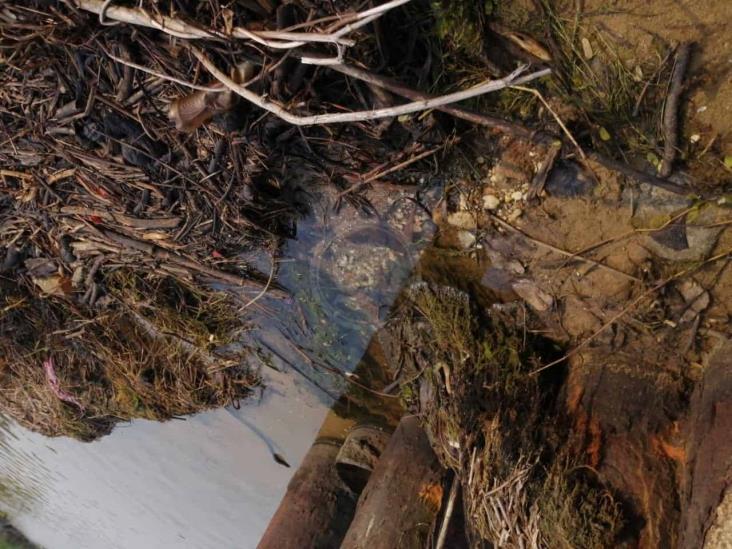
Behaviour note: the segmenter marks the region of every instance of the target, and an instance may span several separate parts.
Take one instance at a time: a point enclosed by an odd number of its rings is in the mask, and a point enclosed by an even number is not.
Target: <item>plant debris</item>
[[[331,183],[338,191],[338,204],[352,204],[363,216],[375,213],[364,192],[379,179],[418,165],[455,142],[432,115],[410,115],[545,76],[547,69],[530,72],[525,65],[479,85],[432,98],[416,94],[411,103],[399,104],[380,86],[385,78],[356,67],[380,64],[393,73],[420,66],[430,72],[431,58],[415,26],[391,13],[396,9],[413,9],[407,0],[394,0],[357,12],[343,3],[316,1],[276,8],[269,3],[251,3],[235,11],[219,3],[109,2],[94,0],[51,2],[5,2],[0,15],[3,70],[0,74],[0,189],[0,246],[2,294],[4,409],[27,426],[48,434],[89,438],[108,431],[113,422],[138,417],[163,419],[237,401],[258,381],[247,365],[247,349],[240,346],[237,359],[222,360],[215,348],[240,329],[231,323],[226,334],[214,334],[219,316],[236,317],[237,302],[245,309],[261,306],[260,297],[276,299],[289,297],[276,280],[276,251],[284,239],[295,235],[297,216],[310,209],[312,198],[298,188],[306,180]],[[266,250],[275,257],[269,277],[244,260]],[[394,39],[402,30],[414,36],[411,46]],[[385,44],[390,54],[405,53],[400,58],[384,59]],[[40,384],[31,391],[28,380]]]
[[[539,356],[542,343],[521,333],[511,313],[493,309],[486,318],[478,318],[466,294],[448,287],[434,287],[420,282],[411,288],[395,321],[409,344],[400,365],[408,382],[402,385],[402,394],[410,409],[421,415],[435,450],[444,465],[453,469],[461,480],[466,512],[466,526],[473,546],[479,546],[480,539],[495,546],[520,547],[613,547],[623,526],[623,510],[612,494],[578,458],[577,442],[568,437],[570,426],[557,399],[557,380],[528,375]]]

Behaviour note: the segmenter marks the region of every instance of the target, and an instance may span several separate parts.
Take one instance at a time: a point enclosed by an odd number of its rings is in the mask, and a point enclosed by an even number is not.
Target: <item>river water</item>
[[[311,214],[299,222],[297,237],[286,243],[281,251],[277,280],[291,291],[295,298],[286,304],[266,300],[248,319],[261,327],[254,335],[260,348],[271,352],[272,368],[262,367],[265,388],[238,408],[221,409],[163,423],[140,420],[118,425],[110,435],[89,444],[66,438],[47,438],[6,421],[0,434],[0,507],[28,538],[43,547],[64,549],[129,548],[254,548],[286,490],[287,484],[314,440],[332,404],[344,388],[343,379],[319,368],[319,364],[348,373],[356,367],[372,335],[385,319],[391,304],[408,277],[421,249],[430,241],[434,230],[428,215],[413,193],[392,189],[369,197],[380,215],[365,218],[346,206],[335,215],[327,196],[321,196]],[[289,468],[275,462],[274,451],[289,463]],[[267,262],[264,255],[251,261]]]

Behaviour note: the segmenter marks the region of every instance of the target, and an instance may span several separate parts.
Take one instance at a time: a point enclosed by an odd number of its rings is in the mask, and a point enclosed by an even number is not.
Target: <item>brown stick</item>
[[[105,220],[112,221],[137,229],[170,229],[178,227],[181,220],[177,217],[171,217],[147,219],[142,219],[110,211],[76,206],[64,206],[60,208],[60,213],[66,215],[91,216],[95,216]]]
[[[682,186],[635,169],[627,164],[620,162],[596,153],[590,153],[588,157],[610,170],[632,178],[641,183],[644,183],[661,188],[673,193],[685,195],[690,193],[690,190]]]
[[[678,143],[678,114],[680,98],[683,91],[683,83],[691,52],[691,43],[681,43],[678,48],[676,59],[663,117],[664,145],[664,151],[663,158],[659,172],[660,177],[665,178],[671,174],[673,165],[676,155]]]

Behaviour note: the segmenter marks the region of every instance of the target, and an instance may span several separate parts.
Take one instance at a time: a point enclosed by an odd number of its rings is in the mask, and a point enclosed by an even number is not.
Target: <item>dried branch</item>
[[[514,85],[523,84],[550,74],[550,69],[543,69],[522,77],[518,76],[526,69],[524,65],[503,79],[487,81],[469,89],[439,97],[425,100],[421,100],[395,107],[348,113],[331,113],[303,116],[292,114],[280,105],[264,98],[236,83],[223,72],[217,68],[209,58],[199,49],[191,47],[193,54],[214,77],[226,87],[257,106],[274,114],[287,122],[297,126],[317,125],[364,121],[397,116],[423,111],[454,103],[508,87]]]
[[[680,98],[683,91],[684,79],[691,52],[691,43],[684,43],[679,46],[668,95],[663,114],[664,152],[659,174],[662,178],[668,177],[671,173],[677,150],[678,142],[678,114]]]
[[[256,31],[241,27],[234,27],[229,35],[217,30],[209,30],[198,25],[170,16],[152,16],[145,9],[110,5],[109,0],[73,0],[78,8],[99,15],[103,24],[106,19],[159,30],[175,37],[186,39],[223,39],[227,38],[248,39],[274,49],[291,49],[300,47],[309,43],[330,43],[342,46],[354,46],[356,41],[344,38],[344,36],[366,25],[392,9],[407,3],[412,0],[394,0],[363,12],[354,14],[335,24],[337,31],[329,33],[274,31]]]
[[[515,138],[541,144],[550,145],[558,137],[546,132],[535,131],[522,125],[503,119],[476,113],[455,105],[446,105],[435,108],[454,117],[506,134]],[[686,195],[690,190],[682,186],[646,173],[636,169],[627,164],[619,162],[598,153],[592,152],[587,154],[588,158],[600,164],[610,170],[622,174],[639,182],[662,188],[670,192]],[[329,68],[357,79],[376,85],[403,97],[415,100],[432,98],[432,96],[410,88],[393,80],[353,66],[343,64],[330,66]]]

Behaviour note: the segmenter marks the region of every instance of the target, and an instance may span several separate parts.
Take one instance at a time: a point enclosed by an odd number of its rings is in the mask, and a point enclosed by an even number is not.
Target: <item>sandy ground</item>
[[[732,129],[729,124],[732,119],[732,24],[729,17],[730,3],[726,0],[656,0],[649,2],[622,0],[587,0],[584,4],[585,22],[609,33],[625,49],[624,53],[630,61],[654,54],[659,41],[670,44],[686,41],[695,42],[695,54],[690,68],[693,80],[693,86],[686,106],[687,124],[686,135],[701,134],[701,142],[706,143],[716,136],[724,155],[732,155]]]

